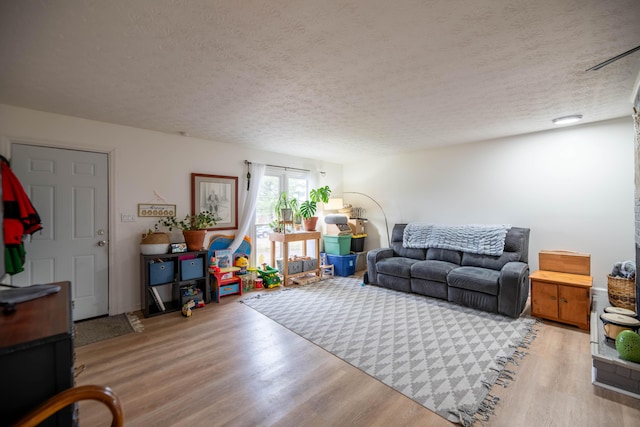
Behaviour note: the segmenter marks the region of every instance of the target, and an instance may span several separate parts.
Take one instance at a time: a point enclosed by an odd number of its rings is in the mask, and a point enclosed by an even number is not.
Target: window
[[[276,261],[271,259],[269,235],[277,225],[277,221],[274,206],[281,193],[286,193],[290,198],[294,198],[301,202],[306,200],[310,187],[310,173],[303,171],[293,171],[280,168],[268,167],[262,180],[256,206],[255,229],[255,239],[254,250],[258,267],[265,263],[276,268]],[[296,242],[289,245],[289,255],[302,255],[302,251],[304,242]],[[294,217],[294,228],[299,228],[301,224],[301,219]],[[280,245],[276,244],[276,259],[281,258]]]

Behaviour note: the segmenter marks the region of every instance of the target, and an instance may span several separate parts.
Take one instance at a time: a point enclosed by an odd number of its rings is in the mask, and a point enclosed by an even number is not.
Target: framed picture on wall
[[[191,173],[192,199],[192,215],[207,210],[213,213],[219,218],[216,225],[209,227],[208,230],[235,230],[238,226],[237,201],[238,191],[238,177]]]

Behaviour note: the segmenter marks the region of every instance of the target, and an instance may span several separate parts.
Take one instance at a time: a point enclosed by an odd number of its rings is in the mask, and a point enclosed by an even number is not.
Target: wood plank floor
[[[84,365],[84,370],[76,378],[77,385],[96,384],[110,386],[121,397],[127,426],[342,426],[449,426],[453,425],[406,397],[241,303],[238,296],[226,296],[222,301],[194,311],[194,315],[188,319],[173,313],[143,320],[144,331],[81,347],[76,350],[76,366]],[[591,362],[588,332],[550,322],[544,322],[526,357],[515,367],[517,379],[506,388],[495,386],[491,393],[502,398],[486,426],[640,426],[640,400],[591,385]],[[95,402],[82,402],[80,406],[80,425],[85,426],[109,426],[110,416],[105,408]]]

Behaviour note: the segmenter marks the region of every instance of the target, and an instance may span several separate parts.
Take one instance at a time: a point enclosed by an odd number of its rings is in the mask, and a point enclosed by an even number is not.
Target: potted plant
[[[193,251],[202,250],[207,227],[217,224],[218,217],[210,211],[205,210],[195,214],[189,214],[185,216],[183,220],[178,220],[175,216],[160,218],[156,226],[160,225],[166,227],[171,231],[175,228],[182,230],[188,250]]]
[[[291,206],[291,200],[288,195],[284,192],[282,192],[276,202],[274,206],[274,210],[276,214],[277,219],[280,221],[292,221],[293,217],[293,210]]]
[[[325,186],[310,190],[309,199],[300,204],[300,213],[303,219],[303,223],[305,231],[315,231],[318,219],[315,215],[317,208],[317,203],[323,202],[324,203],[328,203],[331,190],[329,186]]]
[[[274,212],[276,217],[275,221],[279,225],[273,229],[279,232],[284,232],[284,226],[288,223],[293,225],[296,213],[299,212],[299,201],[294,197],[288,195],[284,192],[282,192],[274,205]]]
[[[302,217],[300,211],[300,203],[298,199],[296,198],[290,198],[289,201],[290,206],[292,210],[292,214],[293,218],[294,226],[297,229],[299,229],[301,225],[302,221]]]
[[[280,225],[277,218],[275,219],[273,219],[268,225],[269,229],[275,232],[280,232],[281,230]]]

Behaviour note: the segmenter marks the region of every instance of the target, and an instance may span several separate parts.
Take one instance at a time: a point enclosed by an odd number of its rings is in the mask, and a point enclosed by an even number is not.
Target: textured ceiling
[[[380,155],[551,129],[553,117],[581,113],[585,123],[631,115],[631,92],[640,69],[640,51],[595,72],[584,70],[640,44],[640,0],[472,0],[464,1],[440,0],[305,0],[188,0],[1,0],[0,5],[0,103],[165,132],[187,132],[190,136],[312,158],[338,159],[366,153]]]

